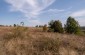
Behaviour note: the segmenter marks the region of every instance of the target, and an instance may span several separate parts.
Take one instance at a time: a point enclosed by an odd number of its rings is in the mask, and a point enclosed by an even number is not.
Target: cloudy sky
[[[21,24],[19,23],[23,21],[24,22],[26,26],[34,26],[38,24],[39,25],[47,24],[50,20],[60,20],[64,25],[65,23],[67,18],[70,16],[74,17],[79,23],[81,26],[85,26],[85,5],[84,7],[85,3],[85,0],[0,0],[0,24],[9,25],[13,25],[14,23],[17,24]]]

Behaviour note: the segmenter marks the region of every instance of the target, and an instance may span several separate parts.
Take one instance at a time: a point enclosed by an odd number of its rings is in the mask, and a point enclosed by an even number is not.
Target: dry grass
[[[85,37],[83,36],[79,36],[66,34],[62,34],[49,32],[44,32],[43,33],[42,28],[32,28],[16,27],[17,28],[9,27],[0,27],[0,55],[85,55]]]

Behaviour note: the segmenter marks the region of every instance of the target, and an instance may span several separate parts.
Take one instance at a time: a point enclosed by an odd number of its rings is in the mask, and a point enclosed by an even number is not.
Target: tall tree
[[[52,19],[49,23],[49,28],[53,29],[55,27],[53,25],[55,21],[53,20]]]
[[[67,33],[72,33],[70,34],[74,33],[75,34],[80,32],[80,27],[77,21],[72,17],[68,17],[65,27],[65,29]]]

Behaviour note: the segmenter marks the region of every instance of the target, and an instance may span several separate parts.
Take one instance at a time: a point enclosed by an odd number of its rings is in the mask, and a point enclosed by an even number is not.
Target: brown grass
[[[66,34],[62,34],[50,32],[43,32],[42,28],[31,28],[17,27],[13,28],[15,27],[0,27],[0,55],[85,55],[85,37],[83,36],[79,36]]]

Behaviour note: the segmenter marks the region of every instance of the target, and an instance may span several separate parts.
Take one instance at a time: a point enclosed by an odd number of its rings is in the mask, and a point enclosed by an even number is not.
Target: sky
[[[80,26],[85,26],[85,5],[84,7],[85,3],[85,0],[0,0],[0,25],[7,25],[20,24],[20,22],[24,22],[25,26],[32,26],[41,25],[48,24],[49,21],[54,20],[60,20],[64,26],[64,24],[65,24],[68,17],[71,16],[77,20],[79,22]]]

